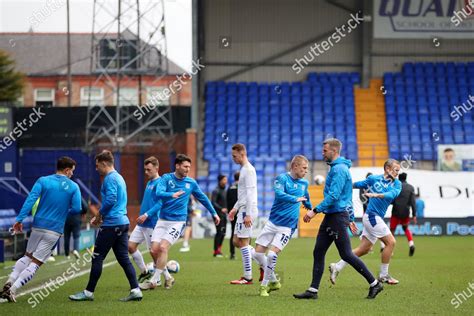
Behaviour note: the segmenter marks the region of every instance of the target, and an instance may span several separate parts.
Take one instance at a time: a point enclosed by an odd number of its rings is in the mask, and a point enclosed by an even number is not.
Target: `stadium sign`
[[[411,38],[415,39],[426,38],[474,39],[474,6],[472,0],[374,0],[374,6],[373,10],[374,20],[374,38],[397,38],[402,39]]]
[[[408,174],[407,182],[411,184],[415,187],[415,192],[420,194],[425,203],[424,217],[433,218],[459,218],[474,217],[474,172],[450,172],[432,171],[408,169],[403,171]],[[382,167],[366,167],[362,168],[350,168],[353,181],[358,181],[364,179],[367,173],[380,174],[383,172]],[[362,217],[362,205],[359,196],[359,190],[353,190],[353,203],[356,217]],[[387,212],[386,218],[391,216],[391,205]]]

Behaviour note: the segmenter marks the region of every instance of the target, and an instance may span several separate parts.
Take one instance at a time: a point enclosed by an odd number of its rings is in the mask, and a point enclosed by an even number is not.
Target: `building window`
[[[49,107],[54,106],[54,89],[44,88],[34,89],[34,94],[35,106],[38,107],[40,106],[45,107]]]
[[[170,92],[168,88],[166,87],[147,87],[147,102],[148,104],[152,104],[156,106],[169,106],[170,104]]]
[[[105,104],[104,101],[104,92],[103,88],[95,87],[82,87],[81,90],[81,101],[80,105],[85,106],[91,105],[92,106],[99,105],[101,106]],[[89,101],[89,97],[90,99],[90,104]]]
[[[119,105],[122,106],[127,106],[138,105],[138,92],[137,88],[120,88],[119,93]]]
[[[129,69],[137,69],[137,40],[125,39],[119,40],[115,38],[106,38],[99,41],[99,51],[97,67],[99,69],[116,69],[120,68]],[[120,61],[118,57],[119,47],[120,49]]]

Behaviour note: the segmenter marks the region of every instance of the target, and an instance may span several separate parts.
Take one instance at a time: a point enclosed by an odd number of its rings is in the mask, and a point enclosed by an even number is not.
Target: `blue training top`
[[[363,189],[367,190],[371,193],[383,193],[385,198],[370,198],[369,201],[366,212],[369,216],[371,215],[375,215],[379,216],[383,219],[389,206],[396,197],[400,194],[401,190],[401,182],[397,179],[394,180],[390,179],[385,179],[383,175],[372,175],[364,180],[354,183],[354,188]]]
[[[40,177],[35,183],[16,219],[16,222],[22,222],[31,212],[34,205],[38,199],[40,199],[33,221],[32,227],[48,230],[63,234],[65,223],[68,213],[80,214],[81,210],[81,195],[80,190],[77,184],[64,175],[55,174],[47,176]]]
[[[122,176],[115,170],[105,176],[102,184],[101,191],[102,205],[100,209],[100,213],[102,216],[103,221],[102,226],[116,226],[129,224],[129,220],[127,216],[127,193],[126,184]]]
[[[270,212],[269,221],[278,226],[282,226],[292,228],[296,228],[298,223],[300,207],[301,202],[297,202],[297,198],[306,197],[307,201],[303,202],[304,206],[309,209],[312,209],[308,191],[309,182],[305,179],[296,179],[292,178],[290,173],[281,173],[276,179],[274,183],[275,198]]]
[[[343,157],[339,157],[328,164],[331,168],[327,176],[324,191],[324,199],[316,208],[316,212],[321,212],[327,214],[345,212],[346,210],[349,214],[351,222],[354,218],[352,203],[352,178],[349,169],[352,166],[351,161]]]
[[[213,216],[217,214],[209,199],[201,190],[195,180],[189,177],[186,177],[182,179],[178,179],[173,173],[167,173],[162,176],[158,182],[155,193],[158,197],[162,199],[163,204],[158,218],[169,221],[186,221],[188,212],[188,203],[191,194],[208,210],[212,213]],[[184,191],[185,193],[178,198],[173,198],[172,195],[179,191]]]
[[[157,185],[160,178],[158,178],[148,181],[145,190],[141,206],[139,215],[147,214],[148,216],[146,220],[143,224],[138,224],[139,226],[149,228],[154,228],[158,219],[159,213],[162,205],[162,201],[155,194],[156,185]]]

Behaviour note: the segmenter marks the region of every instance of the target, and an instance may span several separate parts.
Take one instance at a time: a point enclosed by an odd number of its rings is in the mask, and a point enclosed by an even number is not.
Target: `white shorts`
[[[363,231],[360,237],[364,236],[374,245],[378,239],[386,236],[392,234],[389,228],[380,216],[374,215],[369,216],[366,212],[363,216]]]
[[[186,225],[186,221],[167,221],[159,219],[153,231],[152,238],[152,242],[159,242],[163,239],[167,241],[172,245],[179,239]]]
[[[43,229],[37,229],[33,228],[27,244],[26,252],[32,254],[32,257],[43,263],[50,257],[61,235],[55,232]]]
[[[249,228],[244,225],[243,213],[241,210],[237,213],[237,217],[235,227],[234,235],[235,235],[239,238],[251,238],[252,234],[252,224]],[[252,221],[255,221],[256,217],[252,217]]]
[[[146,242],[147,247],[151,249],[151,240],[154,229],[152,228],[142,227],[138,225],[137,225],[132,232],[130,236],[129,241],[132,242],[139,244]]]
[[[291,238],[292,233],[292,229],[287,227],[279,226],[274,225],[274,224],[268,220],[261,232],[255,243],[265,247],[269,247],[271,245],[281,250],[286,246]]]

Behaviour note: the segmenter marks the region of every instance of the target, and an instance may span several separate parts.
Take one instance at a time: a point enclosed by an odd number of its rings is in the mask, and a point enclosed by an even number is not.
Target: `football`
[[[325,177],[321,175],[316,175],[314,178],[314,183],[317,185],[323,185],[325,181]]]
[[[167,267],[166,265],[168,271],[171,273],[178,273],[180,269],[180,266],[178,262],[174,260],[170,260],[169,262],[168,260]]]

